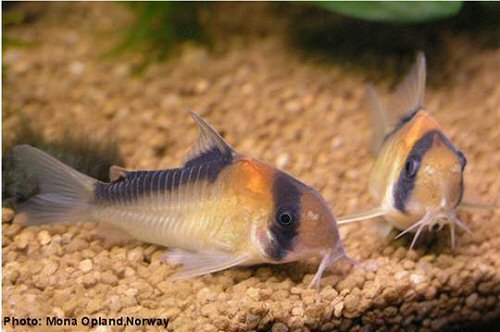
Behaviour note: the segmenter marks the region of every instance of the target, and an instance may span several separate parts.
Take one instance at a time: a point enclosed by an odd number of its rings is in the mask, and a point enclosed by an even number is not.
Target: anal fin
[[[124,244],[132,241],[136,241],[136,239],[128,233],[121,229],[113,225],[107,224],[108,223],[99,222],[94,232],[96,237],[104,240],[109,245],[115,245]]]
[[[349,216],[345,216],[337,219],[337,223],[338,225],[342,225],[356,222],[374,218],[382,216],[386,214],[385,210],[380,208],[376,208],[376,209],[369,210],[358,214],[354,214]]]
[[[240,265],[242,265],[249,261],[249,258],[245,256],[230,256],[226,254],[217,252],[213,253],[196,253],[179,250],[167,250],[164,254],[162,258],[164,262],[183,266],[183,270],[181,272],[177,273],[170,278],[173,280],[177,280],[186,279],[223,270]]]

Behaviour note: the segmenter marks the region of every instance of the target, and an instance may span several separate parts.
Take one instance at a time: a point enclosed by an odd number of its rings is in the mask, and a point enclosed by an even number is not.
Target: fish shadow
[[[290,33],[289,38],[294,46],[306,53],[311,53],[340,64],[355,71],[361,71],[365,77],[371,81],[392,80],[403,75],[407,68],[414,60],[416,50],[420,50],[426,53],[429,59],[430,72],[438,72],[438,68],[432,68],[447,62],[450,56],[450,52],[458,51],[446,44],[446,39],[450,36],[464,36],[472,41],[476,48],[497,49],[500,45],[500,31],[499,26],[500,6],[491,6],[474,3],[466,3],[458,15],[442,20],[416,24],[396,24],[366,21],[350,18],[311,6],[301,6],[290,13]],[[395,67],[397,75],[393,73],[385,73],[380,68]],[[429,85],[438,84],[431,79]]]

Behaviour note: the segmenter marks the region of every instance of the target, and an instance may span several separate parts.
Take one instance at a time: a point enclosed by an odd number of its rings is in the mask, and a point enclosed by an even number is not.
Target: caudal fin
[[[83,221],[89,217],[93,188],[97,180],[80,173],[47,154],[39,150],[28,145],[21,145],[13,148],[14,156],[21,166],[25,168],[28,174],[36,180],[38,188],[38,194],[19,206],[17,210],[16,222],[32,225],[70,221]]]

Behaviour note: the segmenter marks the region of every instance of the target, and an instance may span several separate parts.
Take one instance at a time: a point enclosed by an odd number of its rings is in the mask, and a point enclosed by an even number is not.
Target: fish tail
[[[82,221],[89,220],[91,217],[93,190],[97,180],[87,176],[79,172],[68,166],[44,152],[28,145],[20,145],[13,148],[14,156],[21,166],[25,168],[28,174],[33,177],[37,184],[38,192],[35,196],[18,206],[16,213],[16,222],[27,225],[37,225],[70,221]]]

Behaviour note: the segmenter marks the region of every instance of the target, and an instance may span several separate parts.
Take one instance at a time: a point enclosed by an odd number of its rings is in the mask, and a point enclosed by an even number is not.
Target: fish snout
[[[440,214],[433,217],[431,217],[429,224],[429,230],[432,231],[439,231],[446,225],[452,222],[449,217],[448,215]]]
[[[445,225],[455,224],[458,218],[452,206],[443,202],[437,209],[429,211],[428,216],[428,229],[432,231],[440,231]]]
[[[452,179],[441,178],[443,179],[434,179],[418,192],[418,197],[415,197],[413,201],[416,207],[420,207],[421,210],[431,211],[435,218],[433,219],[447,218],[449,214],[449,210],[453,210],[455,206],[460,202],[462,189],[460,183],[457,183]]]

